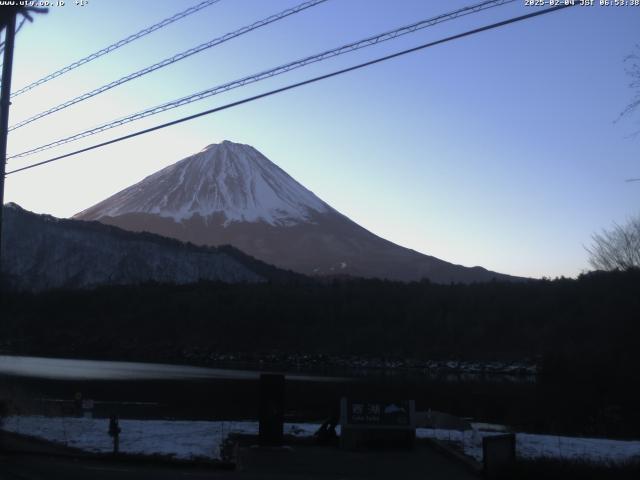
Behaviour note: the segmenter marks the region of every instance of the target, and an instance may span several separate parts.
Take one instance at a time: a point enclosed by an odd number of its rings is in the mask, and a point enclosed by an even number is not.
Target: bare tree
[[[625,225],[614,224],[614,227],[610,230],[605,230],[592,236],[593,243],[591,247],[586,249],[589,254],[589,262],[594,269],[603,270],[626,270],[632,268],[640,268],[640,214],[629,220]]]
[[[625,70],[630,79],[629,87],[631,88],[634,93],[630,103],[629,103],[619,115],[618,120],[619,120],[623,117],[630,115],[640,109],[640,44],[636,44],[633,52],[625,58]],[[639,129],[634,135],[640,133]]]
[[[640,214],[630,219],[625,225],[615,224],[611,230],[604,229],[601,233],[592,235],[592,246],[586,249],[589,254],[589,263],[596,270],[626,270],[632,268],[640,268]],[[636,44],[633,52],[625,58],[625,70],[630,79],[629,86],[634,93],[631,101],[619,115],[618,120],[640,110],[640,44]],[[639,182],[640,178],[629,178],[626,182]],[[640,135],[640,129],[632,135]]]

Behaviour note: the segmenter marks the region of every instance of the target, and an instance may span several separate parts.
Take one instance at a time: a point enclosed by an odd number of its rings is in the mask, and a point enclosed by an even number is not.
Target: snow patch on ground
[[[129,454],[166,455],[181,459],[207,458],[212,459],[220,458],[220,445],[230,433],[258,434],[258,423],[253,421],[185,421],[163,420],[121,420],[120,451]],[[610,463],[640,459],[640,441],[626,441],[519,433],[516,437],[517,455],[522,458],[555,458]],[[36,437],[95,453],[107,453],[112,451],[112,440],[108,433],[108,419],[77,418],[71,417],[14,416],[5,418],[2,428],[7,431]],[[453,444],[478,461],[482,461],[482,437],[499,433],[474,430],[462,431],[425,428],[416,428],[417,438],[433,438]],[[308,423],[285,423],[285,434],[304,437],[313,435],[320,425]]]
[[[547,458],[588,461],[594,463],[619,463],[640,459],[640,441],[627,441],[593,438],[573,437],[520,433],[516,433],[516,455],[520,458],[532,459],[541,458]],[[423,428],[417,428],[416,432],[417,438],[431,438],[451,443],[460,448],[467,455],[482,462],[482,437],[501,434],[501,432],[486,432],[475,430],[460,431]]]
[[[118,422],[121,428],[120,441],[120,451],[127,454],[167,455],[179,459],[189,459],[202,458],[215,459],[220,458],[220,447],[223,441],[230,433],[258,434],[258,423],[249,421],[185,421],[163,420],[122,420]],[[95,453],[110,453],[113,447],[112,439],[108,434],[109,419],[76,418],[71,417],[16,416],[10,416],[3,421],[2,430],[36,437],[53,442]],[[319,426],[314,424],[285,424],[285,434],[300,436],[312,436]]]

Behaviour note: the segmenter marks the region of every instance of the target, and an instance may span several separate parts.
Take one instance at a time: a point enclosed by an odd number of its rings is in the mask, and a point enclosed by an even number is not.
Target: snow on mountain
[[[210,145],[200,152],[163,169],[132,186],[77,214],[74,219],[95,220],[137,232],[146,231],[200,245],[215,246],[229,244],[258,259],[276,266],[309,275],[336,275],[411,281],[427,279],[438,283],[487,281],[493,279],[513,280],[514,278],[477,267],[470,268],[454,264],[399,246],[368,231],[325,203],[251,146],[224,141],[219,144]]]
[[[205,217],[220,213],[226,217],[225,225],[231,222],[251,222],[262,221],[272,225],[288,225],[309,221],[313,213],[329,212],[330,207],[251,146],[224,141],[222,143],[209,145],[200,152],[159,171],[108,199],[76,215],[79,218],[115,217],[127,213],[147,213],[171,218],[178,222],[189,218],[196,214]]]

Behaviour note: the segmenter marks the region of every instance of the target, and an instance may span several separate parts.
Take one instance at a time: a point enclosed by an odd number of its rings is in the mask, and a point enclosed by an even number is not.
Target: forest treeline
[[[535,360],[549,373],[595,376],[640,381],[640,269],[624,271],[588,273],[576,279],[536,280],[514,283],[491,282],[466,285],[438,285],[426,281],[407,284],[377,280],[338,279],[319,281],[293,278],[264,284],[238,285],[203,283],[182,286],[151,284],[132,287],[108,287],[79,291],[61,290],[38,293],[5,293],[1,298],[2,316],[0,331],[2,348],[13,353],[155,360],[175,360],[184,349],[196,348],[216,352],[273,352],[369,356],[392,358],[484,360]]]

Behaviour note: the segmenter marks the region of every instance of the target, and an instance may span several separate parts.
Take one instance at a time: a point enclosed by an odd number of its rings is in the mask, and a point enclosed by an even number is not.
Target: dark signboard
[[[391,427],[412,427],[413,406],[411,401],[364,401],[347,399],[349,400],[343,401],[343,421],[348,425],[361,425]]]

